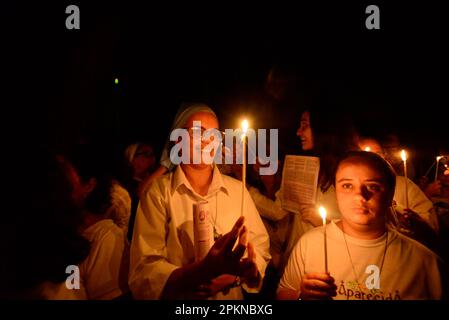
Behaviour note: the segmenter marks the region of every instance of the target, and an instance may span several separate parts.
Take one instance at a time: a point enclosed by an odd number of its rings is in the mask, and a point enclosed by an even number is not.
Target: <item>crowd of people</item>
[[[312,105],[304,109],[298,121],[298,154],[319,157],[320,165],[315,204],[301,204],[300,213],[287,211],[282,203],[282,159],[278,160],[278,171],[270,175],[260,175],[261,162],[248,166],[246,185],[242,195],[242,164],[214,164],[193,161],[195,130],[220,129],[219,118],[209,106],[202,104],[186,104],[177,112],[159,161],[151,143],[133,142],[123,150],[123,165],[119,174],[107,171],[100,151],[92,145],[82,144],[63,152],[41,147],[23,146],[13,149],[16,156],[25,152],[33,155],[31,162],[22,164],[30,170],[15,173],[10,185],[13,190],[28,189],[26,198],[9,199],[17,205],[17,213],[7,217],[3,234],[11,245],[5,246],[2,270],[5,285],[0,294],[3,298],[34,299],[359,299],[445,299],[448,294],[447,242],[449,230],[449,158],[445,149],[436,167],[436,180],[406,177],[394,159],[399,157],[385,141],[359,135],[341,109]],[[200,259],[196,258],[193,214],[194,204],[206,201],[209,206],[209,222],[213,235],[208,253]],[[187,129],[190,141],[190,161],[174,164],[170,155],[174,145],[179,142],[170,140],[170,133],[176,129]],[[68,266],[76,266],[79,271],[76,285],[68,285]],[[324,227],[316,203],[327,207],[329,214]],[[323,230],[326,230],[328,268],[324,268]],[[214,157],[214,150],[206,149],[208,141],[200,136],[199,148]],[[370,281],[369,265],[378,269],[377,279]],[[241,208],[242,197],[246,200]]]

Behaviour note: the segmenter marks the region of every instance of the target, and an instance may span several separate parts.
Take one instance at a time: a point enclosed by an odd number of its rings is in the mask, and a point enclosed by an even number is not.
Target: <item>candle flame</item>
[[[404,161],[408,160],[407,159],[407,154],[405,150],[402,150],[401,153],[401,159]]]
[[[324,221],[326,218],[327,213],[325,208],[321,206],[319,208],[319,214]]]
[[[367,148],[366,146],[364,150],[367,152],[370,152],[371,150],[371,149],[368,145]]]
[[[242,121],[242,129],[244,134],[246,134],[249,127],[248,119],[247,121],[246,119]]]

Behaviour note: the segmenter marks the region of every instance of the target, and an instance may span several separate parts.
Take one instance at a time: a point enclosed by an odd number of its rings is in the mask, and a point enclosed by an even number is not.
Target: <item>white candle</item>
[[[323,220],[324,238],[324,250],[325,268],[325,272],[328,273],[328,269],[327,252],[327,246],[326,227],[326,217],[327,213],[325,208],[321,206],[320,208],[319,206],[319,213]]]
[[[241,211],[241,215],[245,214],[244,213],[245,197],[246,176],[246,135],[249,125],[248,121],[245,119],[242,123],[242,133],[243,131],[242,138],[242,188],[242,192]]]
[[[402,150],[401,153],[401,159],[403,160],[404,166],[405,187],[405,195],[406,209],[410,208],[409,207],[408,198],[408,194],[407,171],[407,167],[406,163],[407,159],[407,154],[405,150]]]
[[[442,157],[443,156],[437,156],[436,159],[436,163],[435,178],[435,183],[438,179],[438,175],[439,161]]]

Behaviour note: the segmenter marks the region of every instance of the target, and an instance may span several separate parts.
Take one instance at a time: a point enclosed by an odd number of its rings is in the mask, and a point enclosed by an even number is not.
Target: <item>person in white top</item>
[[[396,175],[396,186],[393,200],[398,211],[402,213],[408,209],[411,211],[410,214],[415,213],[419,215],[435,232],[438,232],[438,220],[433,210],[433,203],[415,183],[409,179],[402,176]],[[359,138],[359,144],[360,150],[368,151],[376,153],[385,158],[385,153],[380,143],[373,138]],[[408,208],[406,208],[406,195],[405,190],[407,190]],[[406,180],[407,182],[407,188],[405,188]]]
[[[315,228],[304,235],[296,245],[290,257],[278,289],[278,299],[337,299],[346,300],[350,299],[369,300],[438,299],[446,297],[443,282],[447,273],[438,257],[423,245],[386,227],[386,216],[393,199],[396,178],[392,167],[380,156],[371,152],[358,151],[350,153],[342,159],[337,168],[335,179],[336,195],[342,218],[326,226],[326,234],[323,227]],[[325,270],[324,236],[327,236],[327,251],[328,271]]]
[[[78,265],[79,275],[79,287],[68,286],[66,282],[58,283],[46,282],[38,286],[39,298],[51,300],[111,300],[125,295],[129,290],[127,284],[127,279],[129,267],[129,248],[127,240],[122,230],[110,219],[102,219],[85,229],[82,234],[90,243],[89,256]],[[73,281],[69,279],[70,285]],[[66,275],[68,277],[74,273]]]
[[[128,233],[129,224],[131,215],[131,198],[129,192],[117,181],[113,180],[111,190],[111,205],[106,211],[105,217],[112,220],[117,226],[123,230],[124,234]]]
[[[203,158],[200,164],[190,164],[183,162],[172,172],[157,179],[141,199],[137,212],[131,249],[129,284],[134,297],[138,299],[196,299],[200,298],[223,299],[241,299],[243,296],[240,284],[249,292],[256,292],[260,289],[266,266],[270,258],[268,235],[253,202],[246,190],[246,200],[243,214],[244,218],[240,218],[241,212],[241,182],[221,174],[216,166],[204,163]],[[210,222],[216,236],[215,242],[205,258],[195,262],[193,219],[193,205],[204,200],[209,202],[210,212]],[[204,110],[192,114],[179,126],[188,130],[190,141],[190,160],[192,160],[193,131],[218,128],[218,121],[212,110]],[[194,121],[201,121],[201,128],[194,126]],[[205,142],[202,138],[201,149],[204,153]],[[242,257],[245,251],[249,252],[247,257]],[[237,239],[238,245],[232,250]]]
[[[420,242],[438,254],[442,254],[443,250],[442,240],[439,237],[439,221],[438,216],[432,202],[418,186],[414,182],[407,178],[402,176],[396,175],[396,184],[392,209],[390,212],[388,224],[400,232]],[[359,149],[376,153],[385,159],[385,152],[379,142],[372,138],[359,137]]]
[[[102,300],[118,298],[126,295],[129,291],[127,284],[129,261],[129,246],[124,233],[111,219],[105,219],[105,209],[110,207],[112,182],[109,178],[97,176],[86,181],[82,179],[77,168],[81,167],[80,162],[76,167],[64,157],[60,156],[54,158],[58,166],[51,171],[45,171],[50,185],[41,188],[38,194],[31,199],[35,210],[34,214],[41,221],[25,220],[36,233],[25,232],[24,243],[28,249],[32,249],[27,258],[32,258],[29,264],[31,272],[26,276],[33,280],[33,272],[39,281],[25,293],[25,298],[58,300],[77,299],[87,299]],[[83,168],[90,166],[90,162],[84,164]],[[43,162],[42,170],[48,170]],[[80,156],[84,153],[80,149]]]
[[[67,167],[68,175],[72,185],[72,195],[78,202],[82,210],[83,225],[80,229],[82,236],[89,241],[90,245],[89,255],[79,264],[80,280],[80,288],[75,293],[78,299],[108,300],[120,297],[128,293],[127,276],[129,269],[129,245],[124,232],[113,220],[108,218],[108,211],[103,210],[111,207],[112,197],[111,190],[113,186],[113,180],[107,177],[99,175],[86,181],[81,178],[77,169],[68,162]],[[82,167],[79,162],[77,167]],[[80,159],[88,159],[86,156]],[[90,165],[86,163],[85,167]]]

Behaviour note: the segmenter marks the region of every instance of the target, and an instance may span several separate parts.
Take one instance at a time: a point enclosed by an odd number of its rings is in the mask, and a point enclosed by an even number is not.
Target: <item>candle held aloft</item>
[[[246,119],[242,121],[242,192],[241,211],[241,215],[245,214],[244,213],[245,197],[246,175],[246,135],[249,127],[249,123]]]
[[[441,158],[444,158],[441,156],[437,156],[436,159],[436,163],[435,176],[435,181],[434,179],[435,183],[438,179],[438,176],[439,162]]]
[[[401,153],[401,158],[404,164],[404,168],[405,186],[405,195],[406,209],[410,208],[409,207],[408,196],[408,192],[407,169],[407,154],[405,150],[402,150]]]
[[[323,220],[324,239],[324,252],[325,268],[325,272],[328,273],[328,269],[327,252],[327,245],[326,226],[326,219],[327,213],[325,208],[321,206],[320,208],[319,206],[319,213],[321,217]]]

